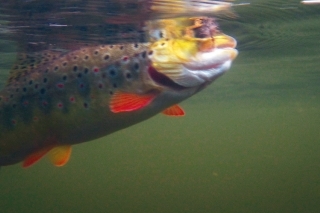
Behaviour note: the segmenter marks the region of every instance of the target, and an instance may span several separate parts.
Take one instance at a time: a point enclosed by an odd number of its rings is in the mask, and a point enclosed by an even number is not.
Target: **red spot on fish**
[[[61,109],[62,107],[63,109],[63,103],[59,102],[57,105],[57,107]]]
[[[92,70],[96,73],[100,71],[100,69],[96,67]]]
[[[122,59],[123,61],[127,61],[128,59],[127,55],[126,57],[125,55]]]
[[[35,120],[35,122],[39,120],[39,118],[38,117],[34,117],[33,120],[34,122]]]
[[[48,102],[47,101],[43,101],[42,104],[43,106],[47,106],[48,104]]]
[[[14,125],[16,125],[17,121],[16,123],[16,120],[12,120],[11,123]]]
[[[75,101],[75,97],[71,96],[69,99],[70,102],[74,103]]]
[[[84,88],[84,84],[82,82],[79,86],[80,88]]]
[[[100,88],[98,89],[102,89],[103,87],[102,83],[99,83],[98,87]]]
[[[64,84],[60,83],[59,83],[55,86],[58,86],[56,87],[61,89],[64,88]]]

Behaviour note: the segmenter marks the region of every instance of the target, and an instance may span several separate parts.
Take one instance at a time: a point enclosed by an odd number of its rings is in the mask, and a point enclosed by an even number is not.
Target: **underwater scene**
[[[185,213],[189,212],[210,213],[318,213],[320,207],[320,0],[246,0],[223,1],[201,0],[28,0],[0,1],[0,212],[7,213],[73,212],[152,213]]]

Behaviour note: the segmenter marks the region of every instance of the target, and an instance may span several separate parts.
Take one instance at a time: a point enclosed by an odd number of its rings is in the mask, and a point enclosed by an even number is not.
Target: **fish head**
[[[202,88],[212,82],[227,71],[230,67],[232,62],[236,57],[238,53],[236,49],[236,40],[233,38],[224,34],[219,34],[209,38],[189,38],[166,40],[167,39],[160,40],[152,44],[150,50],[151,48],[152,54],[148,57],[151,59],[154,70],[159,75],[151,74],[151,78],[156,82],[160,84],[162,83],[156,76],[163,75],[174,83],[177,87],[190,88],[200,87]]]
[[[134,111],[146,107],[150,109],[150,113],[161,111],[186,99],[203,89],[228,70],[237,55],[236,42],[232,37],[223,34],[219,34],[209,38],[201,38],[187,37],[172,39],[161,39],[148,45],[147,51],[144,51],[136,57],[128,58],[118,69],[118,74],[124,69],[123,75],[119,75],[118,82],[112,82],[117,85],[110,102],[110,108],[112,112]],[[126,78],[125,72],[130,72],[130,78]]]

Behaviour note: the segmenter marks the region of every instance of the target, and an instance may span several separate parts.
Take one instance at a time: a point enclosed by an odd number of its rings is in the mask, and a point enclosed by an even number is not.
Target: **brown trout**
[[[170,39],[164,38],[152,43],[141,43],[91,46],[64,53],[53,51],[46,51],[40,54],[27,55],[12,71],[6,86],[0,93],[0,166],[9,165],[23,161],[23,166],[27,167],[33,164],[47,153],[53,164],[57,166],[62,166],[68,161],[71,151],[71,145],[89,141],[109,134],[147,119],[161,112],[167,115],[174,116],[184,115],[184,111],[177,104],[195,94],[203,89],[230,68],[232,60],[237,56],[236,42],[232,37],[219,33],[207,38],[191,38],[185,37]]]

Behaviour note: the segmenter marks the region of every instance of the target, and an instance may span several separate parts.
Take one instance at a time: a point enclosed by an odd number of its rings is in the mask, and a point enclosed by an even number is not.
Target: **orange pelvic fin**
[[[185,114],[184,110],[178,105],[174,105],[164,110],[162,113],[169,116],[184,116]]]
[[[26,168],[34,164],[39,161],[42,157],[50,151],[53,147],[48,147],[41,149],[33,153],[28,156],[27,157],[24,161],[22,166],[25,168]]]
[[[156,94],[148,94],[142,95],[130,93],[121,92],[117,92],[112,96],[110,104],[110,110],[115,113],[124,112],[128,112],[141,109],[151,103],[151,101],[155,98]]]
[[[53,164],[58,167],[63,166],[69,161],[71,153],[71,149],[72,150],[70,145],[66,145],[62,146],[59,146],[52,148],[48,154],[49,158],[52,163]]]

